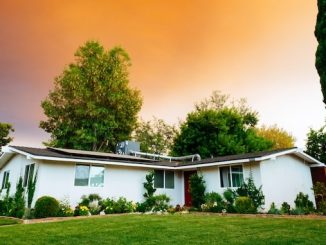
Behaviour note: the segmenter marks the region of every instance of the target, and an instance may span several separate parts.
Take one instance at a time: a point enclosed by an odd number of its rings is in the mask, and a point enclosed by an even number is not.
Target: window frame
[[[243,164],[239,164],[241,165],[234,165],[224,166],[220,166],[219,169],[220,175],[219,173],[220,179],[220,188],[226,189],[229,188],[237,188],[241,186],[234,186],[233,181],[233,174],[241,174],[242,176],[242,183],[244,182],[243,169]],[[228,168],[228,174],[230,186],[222,186],[222,182],[221,175],[222,174],[221,169],[224,168]],[[241,172],[239,171],[232,171],[233,166],[234,167],[241,167]]]
[[[23,182],[23,187],[27,187],[30,180],[30,178],[34,178],[35,167],[35,163],[33,163],[25,165],[24,177]],[[31,169],[33,170],[32,175],[31,174]]]
[[[9,183],[10,171],[11,170],[6,170],[5,172],[4,170],[3,176],[1,188],[2,189],[4,190],[7,189],[7,183]]]
[[[154,172],[154,184],[153,182],[154,188],[159,189],[168,189],[172,190],[175,189],[175,171],[171,170],[157,169],[155,169]],[[155,187],[155,172],[157,171],[162,171],[163,173],[163,187]],[[173,174],[173,187],[166,187],[166,171],[174,173]]]
[[[103,188],[105,185],[105,167],[104,165],[92,164],[77,163],[75,164],[74,173],[74,182],[73,186],[76,187],[82,187],[99,188]],[[88,166],[89,168],[88,176],[88,180],[87,185],[76,185],[76,174],[77,166]],[[90,185],[91,181],[91,168],[94,167],[102,167],[103,169],[103,185],[101,186],[92,186]]]

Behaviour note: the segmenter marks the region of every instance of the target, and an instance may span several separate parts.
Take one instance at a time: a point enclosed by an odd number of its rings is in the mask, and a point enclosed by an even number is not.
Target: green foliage
[[[323,126],[323,127],[317,130],[310,129],[307,135],[306,149],[305,153],[306,153],[311,156],[324,163],[326,162],[326,149],[325,145],[326,139],[326,133],[325,128],[326,126]]]
[[[316,182],[313,187],[313,189],[317,205],[317,211],[325,215],[326,215],[326,187],[324,183],[320,182]]]
[[[59,76],[55,78],[55,86],[41,105],[47,118],[46,120],[40,122],[40,127],[51,134],[51,140],[48,145],[65,148],[99,151],[113,151],[117,142],[129,139],[136,125],[137,115],[141,108],[142,103],[142,99],[138,90],[129,88],[128,69],[130,65],[130,60],[126,51],[119,47],[106,51],[98,42],[92,41],[87,41],[85,45],[80,47],[75,54],[75,62],[70,64]]]
[[[129,213],[135,211],[136,207],[136,204],[131,201],[127,201],[127,199],[123,197],[121,197],[116,201],[113,199],[108,198],[104,200],[102,204],[103,206],[104,211],[106,214],[121,213]]]
[[[35,218],[37,218],[56,217],[58,215],[59,211],[59,203],[55,198],[48,196],[43,196],[38,199],[37,200],[35,204],[35,214],[34,212]]]
[[[70,217],[74,215],[74,211],[71,207],[68,199],[64,199],[59,202],[59,209],[58,216],[61,217]]]
[[[271,148],[272,144],[271,142],[261,137],[257,136],[254,127],[247,122],[245,117],[237,112],[230,109],[217,110],[208,110],[191,112],[187,116],[186,122],[181,123],[180,132],[176,137],[173,148],[173,155],[185,155],[197,153],[201,155],[204,158],[215,156],[221,156],[265,150]]]
[[[91,214],[93,215],[98,214],[102,211],[101,202],[102,198],[97,194],[89,194],[88,196],[84,195],[80,198],[82,199],[80,203],[79,202],[79,206],[86,206]]]
[[[290,205],[286,202],[283,202],[281,206],[281,211],[280,209],[281,214],[289,214],[291,213],[291,209]]]
[[[281,149],[290,148],[295,146],[295,139],[293,135],[284,130],[285,129],[279,128],[276,124],[269,127],[268,127],[264,125],[260,128],[256,128],[256,131],[257,135],[268,140],[272,142],[272,145],[273,143],[272,149]]]
[[[36,187],[37,177],[38,172],[37,170],[34,176],[34,177],[29,178],[27,188],[27,204],[28,208],[31,208]]]
[[[168,124],[161,119],[158,119],[154,117],[152,121],[145,121],[141,120],[138,124],[135,130],[133,138],[140,143],[140,148],[142,152],[145,152],[159,154],[168,154],[173,144],[174,139],[176,135],[177,131],[176,127],[172,125],[172,126]]]
[[[237,195],[233,190],[228,188],[225,192],[224,190],[223,197],[225,198],[226,202],[226,211],[229,213],[234,213],[236,211],[234,207],[234,203]]]
[[[88,216],[90,213],[89,208],[87,206],[81,205],[82,206],[77,206],[74,211],[74,216]]]
[[[23,186],[23,181],[22,177],[20,177],[16,186],[16,191],[13,200],[13,207],[10,213],[10,217],[11,216],[19,218],[22,218],[25,212],[25,201],[24,192],[25,190]]]
[[[205,203],[201,205],[201,209],[202,207],[203,211],[218,212],[222,212],[225,206],[225,204],[222,197],[219,193],[214,192],[210,192],[205,194]]]
[[[264,205],[264,202],[265,198],[262,191],[262,186],[261,186],[258,188],[256,187],[252,178],[253,177],[251,177],[247,179],[247,182],[244,182],[236,191],[236,192],[238,196],[245,196],[249,197],[252,201],[253,204],[256,209],[256,210],[263,205]]]
[[[318,45],[316,53],[316,58],[315,65],[318,73],[320,77],[321,90],[323,95],[323,100],[326,105],[326,50],[326,46],[325,42],[326,38],[326,31],[325,33],[326,25],[326,4],[325,0],[318,0],[318,12],[315,30],[315,35],[318,42]]]
[[[192,202],[192,206],[196,208],[200,208],[203,203],[205,203],[205,188],[206,190],[205,182],[202,175],[198,175],[197,173],[192,174],[189,179],[190,185],[190,193]]]
[[[301,211],[305,214],[308,214],[314,210],[313,202],[309,200],[309,198],[307,194],[303,194],[302,192],[298,192],[300,193],[296,196],[295,203],[296,209],[303,210]]]
[[[14,130],[11,124],[5,123],[1,123],[0,121],[0,150],[1,148],[1,147],[6,145],[10,143],[13,139],[12,137],[9,137],[10,132],[14,132]]]
[[[236,197],[235,204],[235,210],[239,213],[256,213],[256,209],[257,210],[252,201],[251,198],[250,198],[246,196],[241,196],[237,198]]]
[[[153,203],[152,211],[155,212],[166,212],[168,210],[169,206],[170,198],[165,194],[159,194],[161,195],[156,195],[150,198],[151,199],[152,199],[151,203]]]
[[[156,190],[154,187],[154,171],[150,171],[146,176],[146,182],[143,183],[143,185],[146,191],[143,196],[146,198],[149,198],[153,196]]]
[[[9,195],[11,187],[11,183],[8,181],[6,184],[6,193],[3,199],[2,204],[3,205],[0,209],[1,211],[0,215],[6,216],[10,216],[11,213],[13,208],[13,198]]]
[[[272,202],[270,209],[269,208],[268,214],[280,214],[281,213],[280,210],[277,209],[274,202]]]

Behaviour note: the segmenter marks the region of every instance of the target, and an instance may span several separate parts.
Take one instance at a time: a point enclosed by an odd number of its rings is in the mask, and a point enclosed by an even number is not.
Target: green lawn
[[[295,244],[325,244],[326,238],[326,220],[273,218],[242,217],[195,215],[192,214],[188,215],[170,215],[166,216],[152,215],[141,215],[109,216],[66,221],[62,222],[7,226],[0,227],[0,244],[112,244],[201,244]]]
[[[17,224],[20,222],[18,220],[4,217],[0,217],[0,226],[8,225]],[[1,230],[0,232],[1,234]]]

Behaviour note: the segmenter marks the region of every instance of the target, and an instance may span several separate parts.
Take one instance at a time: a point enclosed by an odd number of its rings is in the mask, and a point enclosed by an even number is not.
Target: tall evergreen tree
[[[315,63],[318,73],[320,77],[321,91],[322,89],[323,99],[324,103],[326,104],[326,0],[318,0],[318,12],[316,25],[315,30],[315,35],[317,39],[318,43],[318,45],[316,53],[316,59]]]

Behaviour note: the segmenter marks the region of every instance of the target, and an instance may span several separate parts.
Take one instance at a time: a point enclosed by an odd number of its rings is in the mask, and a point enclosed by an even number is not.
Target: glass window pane
[[[34,175],[34,170],[35,164],[31,164],[29,169],[28,180],[29,183],[30,179],[31,181]],[[28,186],[28,183],[27,184]]]
[[[9,181],[9,171],[5,171],[3,175],[2,188],[2,189],[6,189],[7,185],[7,184]]]
[[[89,174],[90,166],[82,165],[76,165],[75,180],[75,186],[88,186]]]
[[[237,172],[240,173],[238,172],[242,173],[243,171],[242,170],[242,166],[241,165],[239,166],[232,166],[232,168],[231,166],[232,172]]]
[[[232,173],[232,181],[233,187],[240,187],[243,182],[243,174],[241,173]]]
[[[229,187],[231,186],[230,181],[230,168],[228,167],[221,167],[220,170],[220,177],[221,187]]]
[[[29,171],[30,165],[26,165],[25,168],[24,180],[23,185],[25,188],[27,186],[28,178]]]
[[[174,187],[174,171],[165,171],[165,188],[173,189]]]
[[[93,187],[103,187],[104,185],[104,167],[96,166],[91,166],[90,171],[90,186]]]
[[[154,173],[154,187],[157,188],[164,188],[164,171],[162,170],[155,170]]]

